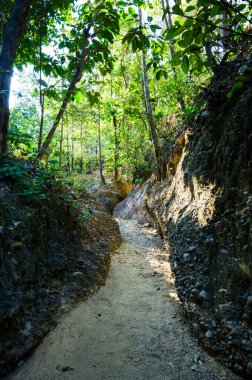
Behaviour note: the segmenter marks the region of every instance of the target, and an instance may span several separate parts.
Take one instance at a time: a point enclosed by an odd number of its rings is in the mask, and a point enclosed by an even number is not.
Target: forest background
[[[220,72],[225,63],[250,50],[252,1],[198,0],[111,1],[39,0],[1,0],[0,37],[0,115],[9,115],[9,97],[11,102],[10,118],[2,116],[0,124],[1,155],[7,152],[30,161],[39,160],[51,171],[62,173],[79,172],[90,173],[99,168],[103,182],[103,172],[112,173],[116,179],[123,175],[137,183],[142,182],[154,169],[161,179],[164,156],[172,146],[175,138],[179,136],[198,112],[207,113],[207,102],[202,94],[214,72]],[[18,21],[20,29],[16,38],[16,51],[12,39],[14,16],[19,6],[25,11]],[[242,87],[245,77],[242,69],[226,96],[232,99],[236,90]],[[15,50],[12,62],[6,60],[7,49]],[[11,83],[13,68],[16,76],[10,89],[5,83]],[[21,85],[17,90],[17,78]]]

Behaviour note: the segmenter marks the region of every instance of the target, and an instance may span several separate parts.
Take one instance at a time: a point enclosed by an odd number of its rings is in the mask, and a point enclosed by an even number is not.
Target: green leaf
[[[158,30],[162,28],[157,25],[150,25],[150,28],[153,33],[156,33],[156,30]]]
[[[141,44],[139,40],[138,36],[134,36],[134,37],[131,42],[132,44],[132,51],[135,52],[139,49],[141,48]]]
[[[47,84],[44,80],[40,79],[38,81],[41,86],[46,88],[47,87],[49,86]]]
[[[236,6],[236,8],[239,12],[243,11],[246,7],[248,5],[244,4],[238,4],[240,5]]]
[[[182,39],[184,42],[187,47],[193,40],[194,38],[194,32],[191,30],[187,30],[189,31],[185,31],[182,35]]]
[[[80,103],[83,99],[83,95],[81,91],[77,91],[75,95],[74,96],[74,100],[78,103]]]
[[[196,35],[195,39],[195,43],[200,45],[203,41],[204,37],[204,34],[201,32],[200,32]]]
[[[107,39],[110,43],[113,43],[114,39],[114,36],[109,30],[105,29],[107,30],[103,30],[101,34],[103,38]]]
[[[197,7],[209,7],[207,6],[211,5],[212,1],[208,0],[198,0],[197,3]]]
[[[179,35],[184,31],[184,27],[182,26],[177,28],[176,26],[172,26],[172,27],[166,30],[165,33],[165,40],[170,40]]]
[[[186,13],[188,13],[196,9],[195,6],[189,5],[191,6],[188,6],[185,10]]]
[[[117,6],[121,6],[124,7],[128,5],[128,3],[124,1],[118,1],[117,4]]]
[[[214,17],[218,15],[222,9],[219,4],[213,4],[215,5],[211,8],[210,15],[212,17]]]
[[[187,55],[184,55],[182,62],[181,67],[184,73],[187,74],[189,70],[189,60]]]
[[[134,8],[133,7],[129,7],[128,10],[128,11],[130,15],[134,15],[136,13]]]
[[[239,89],[243,87],[244,83],[243,81],[237,81],[239,82],[235,82],[232,87],[230,91],[227,94],[227,98],[231,98],[233,95],[235,91],[235,90]]]
[[[160,80],[162,76],[167,79],[168,75],[166,70],[162,69],[161,69],[157,71],[155,75],[157,80]]]
[[[184,12],[183,11],[178,4],[176,4],[172,7],[173,13],[175,13],[177,15],[184,15]]]

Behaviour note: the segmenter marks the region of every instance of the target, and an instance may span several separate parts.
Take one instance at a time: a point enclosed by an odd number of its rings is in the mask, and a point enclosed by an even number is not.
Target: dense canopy
[[[88,172],[98,167],[114,174],[116,178],[122,173],[141,181],[154,167],[162,178],[162,159],[159,151],[171,142],[200,109],[206,107],[205,97],[196,98],[214,72],[231,59],[249,49],[251,38],[251,1],[199,0],[174,1],[164,0],[147,1],[135,0],[131,1],[93,0],[89,1],[65,0],[21,0],[11,1],[1,0],[0,37],[0,136],[1,150],[4,154],[8,150],[16,155],[31,159],[45,159],[52,168]],[[244,77],[242,71],[227,95],[230,99],[243,84]],[[15,86],[10,88],[13,69],[22,84],[21,91],[15,91]],[[15,103],[9,115],[9,96]]]

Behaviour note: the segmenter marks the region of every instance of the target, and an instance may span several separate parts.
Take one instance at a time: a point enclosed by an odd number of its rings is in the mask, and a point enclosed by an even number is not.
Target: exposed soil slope
[[[112,258],[111,269],[105,286],[86,302],[81,304],[64,319],[60,325],[49,335],[26,363],[14,373],[7,378],[11,380],[45,380],[63,379],[86,380],[141,380],[145,379],[162,380],[200,380],[239,379],[225,370],[204,352],[199,346],[196,339],[192,337],[185,320],[181,313],[181,307],[177,297],[168,260],[168,254],[163,248],[163,243],[155,230],[149,227],[139,226],[136,221],[126,221],[119,221],[123,240],[123,244]]]
[[[110,261],[110,252],[118,247],[121,241],[118,226],[112,217],[96,202],[87,195],[80,200],[77,195],[70,190],[66,191],[60,186],[57,193],[56,186],[44,185],[44,192],[49,198],[38,203],[25,201],[12,178],[8,178],[0,183],[0,377],[9,370],[26,354],[31,351],[57,322],[59,318],[64,312],[68,311],[77,300],[86,298],[92,291],[104,283],[108,272]],[[27,176],[35,173],[32,166],[27,172]]]
[[[179,296],[188,314],[192,320],[194,331],[209,351],[220,357],[230,368],[248,378],[252,376],[252,203],[252,74],[252,54],[245,56],[240,56],[234,61],[223,65],[202,95],[206,103],[204,110],[199,112],[192,124],[174,145],[167,163],[167,178],[162,182],[149,181],[146,199],[148,209],[159,225],[168,247],[171,247],[172,268],[176,276],[176,284]],[[241,88],[235,91],[232,97],[228,99],[228,93],[239,78],[243,81]]]

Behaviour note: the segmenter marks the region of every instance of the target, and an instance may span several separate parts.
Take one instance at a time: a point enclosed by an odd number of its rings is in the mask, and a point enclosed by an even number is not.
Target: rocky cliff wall
[[[150,179],[145,198],[147,207],[150,213],[157,221],[171,253],[172,266],[175,276],[178,293],[188,315],[192,321],[193,329],[208,350],[219,357],[232,369],[248,379],[252,374],[252,93],[251,89],[252,79],[252,58],[250,54],[222,67],[202,95],[206,103],[205,108],[200,112],[181,138],[176,143],[167,166],[167,180],[157,183]],[[238,80],[242,80],[242,85],[229,99],[227,95]]]

